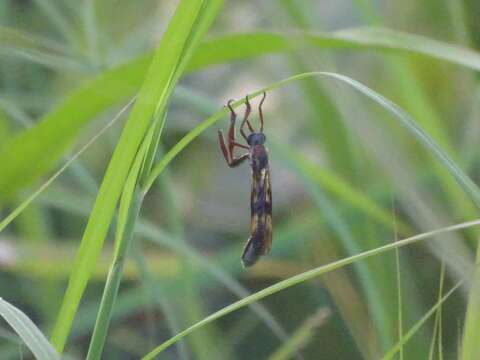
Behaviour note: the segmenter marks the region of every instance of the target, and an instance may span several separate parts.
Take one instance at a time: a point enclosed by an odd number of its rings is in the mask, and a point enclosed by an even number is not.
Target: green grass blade
[[[352,79],[342,75],[331,73],[327,75],[342,81],[352,86],[379,104],[398,118],[403,126],[409,130],[415,137],[421,143],[446,167],[457,182],[470,197],[470,200],[480,208],[480,191],[476,184],[472,181],[440,147],[415,121],[411,116],[398,106],[389,100],[360,83]]]
[[[342,115],[334,101],[334,97],[323,84],[316,79],[303,81],[299,86],[306,106],[303,114],[308,120],[306,130],[320,140],[330,168],[341,174],[344,179],[354,182],[356,173],[352,145],[352,139]],[[309,16],[311,7],[305,3],[301,5],[297,2],[289,0],[284,0],[277,3],[286,17],[290,20],[293,26],[306,31],[317,28],[321,25],[318,21],[313,22]],[[295,73],[310,71],[309,61],[302,53],[294,53],[289,56],[291,67]],[[335,69],[335,65],[330,54],[322,54],[322,65],[327,68]],[[316,121],[320,115],[321,121]]]
[[[41,332],[31,320],[21,311],[1,298],[0,299],[0,314],[15,331],[31,351],[38,360],[60,360],[60,357],[52,346]]]
[[[83,29],[83,36],[85,39],[89,61],[93,63],[98,62],[99,56],[99,37],[97,25],[96,12],[96,6],[94,0],[87,0],[83,2],[82,10],[83,16],[82,15]]]
[[[64,37],[68,41],[72,44],[70,45],[77,44],[78,38],[74,31],[72,27],[72,23],[68,20],[65,17],[57,7],[59,5],[47,0],[34,0],[35,4],[45,13],[46,17],[50,20],[51,24],[55,26]]]
[[[89,71],[88,66],[79,62],[74,59],[69,57],[67,49],[62,45],[50,40],[34,34],[28,33],[24,33],[18,30],[3,26],[0,26],[0,53],[6,57],[15,57],[54,69],[52,70],[73,71],[83,73]]]
[[[202,284],[198,282],[195,275],[198,273],[198,262],[191,258],[197,256],[197,251],[188,251],[192,256],[180,256],[178,261],[179,273],[177,277],[177,285],[181,300],[176,302],[176,309],[181,310],[182,322],[187,324],[195,322],[204,317],[206,313],[204,306],[202,291],[201,293]],[[161,200],[163,208],[168,210],[164,216],[167,229],[175,240],[171,241],[182,245],[179,245],[185,249],[189,247],[185,232],[185,228],[182,219],[174,194],[175,190],[175,186],[168,172],[164,172],[162,176],[157,183],[158,189],[162,196]],[[228,352],[223,340],[217,340],[221,335],[216,326],[212,326],[188,339],[191,351],[198,360],[205,360],[215,358],[228,358],[227,354]],[[240,295],[240,298],[246,295]]]
[[[218,120],[226,111],[221,111],[201,124],[184,138],[161,160],[157,166],[153,169],[151,177],[149,177],[151,183],[155,178],[155,174],[159,174],[164,166],[165,166],[191,141],[197,136],[205,129],[214,122]],[[331,76],[331,74],[319,73],[311,73],[307,74],[302,74],[294,77],[273,85],[269,88],[279,87],[284,85],[290,81],[301,79],[310,76],[322,75]],[[387,100],[374,93],[372,95],[371,90],[368,90],[373,98],[383,104]],[[398,109],[394,109],[396,114],[399,113]],[[461,173],[462,172],[455,167],[453,168],[457,170]],[[400,115],[404,114],[400,110]],[[240,102],[235,105],[237,106],[242,102]],[[147,180],[147,188],[149,183]],[[361,90],[366,91],[365,88]],[[425,142],[428,144],[428,141]]]
[[[194,331],[228,314],[254,302],[258,301],[268,296],[326,273],[364,259],[423,240],[437,236],[444,233],[456,231],[480,225],[480,219],[462,223],[420,234],[392,243],[366,251],[362,253],[315,268],[279,282],[256,293],[250,296],[240,300],[216,312],[178,334],[165,342],[144,356],[141,360],[148,360],[153,358],[175,342]]]
[[[410,53],[414,53],[423,55],[460,65],[479,71],[480,69],[478,61],[480,54],[475,51],[461,46],[453,45],[438,41],[419,35],[412,34],[379,27],[366,27],[355,29],[338,31],[335,34],[344,41],[350,41],[355,44],[365,46],[370,45],[376,48],[389,49],[397,51],[402,50]]]
[[[272,32],[260,32],[230,35],[211,40],[205,43],[192,60],[191,69],[197,69],[205,66],[268,54],[292,51],[297,49],[298,44],[302,45],[307,44],[313,47],[337,49],[353,48],[359,50],[373,49],[395,51],[426,56],[436,59],[449,62],[476,70],[480,70],[480,53],[470,49],[434,40],[421,36],[384,28],[354,28],[330,33],[301,31],[288,33]]]
[[[294,354],[308,343],[313,336],[316,329],[325,323],[331,314],[331,311],[327,308],[321,308],[304,322],[286,342],[281,345],[269,358],[269,360],[283,360],[292,359]]]
[[[480,355],[480,346],[479,342],[480,334],[480,325],[479,321],[480,317],[480,281],[479,283],[480,275],[480,271],[477,267],[473,278],[469,296],[465,320],[464,331],[462,342],[460,359],[465,360],[476,360]],[[478,247],[476,259],[480,259],[480,247]]]
[[[310,181],[324,188],[341,200],[345,202],[354,208],[363,212],[374,220],[390,229],[392,222],[392,216],[359,190],[355,188],[334,172],[327,168],[321,167],[308,159],[300,153],[292,148],[284,146],[275,146],[275,153],[279,153],[287,158],[300,169],[304,175],[308,177]],[[399,221],[398,226],[402,235],[406,235],[412,232],[408,225]]]
[[[429,353],[429,360],[433,360],[435,352],[435,345],[437,338],[437,332],[438,334],[438,354],[439,360],[443,357],[442,350],[442,343],[443,341],[441,328],[443,327],[441,323],[442,319],[442,307],[440,306],[437,310],[435,320],[430,348]],[[443,295],[443,289],[446,269],[445,262],[442,261],[441,264],[439,285],[438,296],[438,301],[440,301]]]
[[[16,161],[0,161],[0,194],[4,196],[30,184],[53,166],[77,136],[80,130],[100,112],[134,94],[139,88],[153,55],[146,55],[130,62],[112,69],[92,79],[71,94],[58,106],[42,118],[37,126],[11,139],[0,148],[0,159],[16,159]],[[312,33],[304,32],[284,34],[280,33],[258,33],[237,34],[215,38],[200,45],[187,66],[186,71],[195,71],[211,65],[270,54],[293,51],[295,43],[308,44],[315,48],[346,48],[392,50],[406,51],[410,54],[421,54],[476,70],[480,70],[480,54],[472,50],[461,48],[410,34],[400,33],[386,29],[353,29],[336,33]],[[43,156],[46,151],[50,156]]]
[[[164,232],[154,224],[144,221],[139,221],[138,228],[138,234],[145,237],[149,241],[157,245],[164,246],[180,256],[186,257],[195,264],[200,271],[196,275],[195,281],[200,284],[206,284],[209,276],[225,286],[231,293],[240,298],[251,294],[232,276],[240,271],[241,267],[238,266],[238,254],[240,248],[233,249],[234,261],[228,261],[226,265],[212,262],[211,260],[188,244],[181,244],[178,239]],[[89,207],[80,205],[84,199],[76,196],[69,195],[57,189],[50,195],[54,195],[55,199],[52,199],[46,203],[60,210],[71,212],[80,216],[87,217],[89,214]],[[287,337],[285,332],[272,315],[262,304],[252,304],[252,310],[272,331],[280,340],[284,341]],[[287,233],[291,232],[290,237],[305,233],[308,231],[297,225],[294,230],[287,231]],[[282,234],[285,230],[278,228],[276,234],[276,242],[278,246],[287,241],[282,240]],[[228,271],[222,268],[228,267]],[[230,259],[230,255],[226,256]]]
[[[156,149],[167,117],[161,117],[164,110],[158,106],[156,113],[156,118],[143,142],[130,171],[125,183],[119,210],[114,257],[109,273],[102,298],[100,309],[95,326],[87,357],[88,360],[100,359],[118,291],[122,277],[124,262],[133,237],[134,228],[138,218],[143,199],[137,191],[138,183],[142,181],[152,166]],[[173,74],[174,79],[180,77],[182,66],[192,51],[215,17],[221,3],[217,1],[208,1],[201,6],[195,21],[195,30],[191,30],[191,35],[184,46],[183,55],[180,59]]]
[[[161,124],[158,128],[155,123],[146,136],[130,170],[124,186],[118,212],[118,220],[116,229],[115,246],[113,259],[110,267],[101,301],[99,310],[87,356],[87,360],[96,360],[101,358],[101,357],[118,291],[122,277],[124,264],[132,241],[135,225],[137,221],[141,206],[142,200],[137,191],[138,181],[147,153],[157,129],[161,129]],[[166,119],[156,120],[156,123],[161,123]]]
[[[428,319],[436,313],[439,307],[441,307],[444,302],[462,285],[463,281],[460,281],[455,284],[440,300],[413,326],[411,328],[402,338],[388,353],[384,355],[383,360],[388,360],[393,359],[396,354],[403,346],[425,323]]]
[[[366,302],[371,314],[382,344],[392,344],[392,319],[390,318],[385,294],[386,290],[380,280],[381,276],[369,263],[363,262],[353,264],[355,270],[366,298]],[[354,235],[353,230],[349,227],[344,218],[340,214],[335,205],[324,193],[321,187],[314,186],[309,178],[305,173],[300,165],[297,170],[302,178],[303,183],[307,193],[320,212],[319,218],[325,219],[326,225],[330,232],[341,245],[346,255],[352,255],[361,252],[358,235]],[[296,167],[294,162],[289,166]],[[359,348],[365,344],[358,344]],[[278,151],[275,146],[274,152]]]
[[[52,334],[52,341],[58,350],[63,349],[82,295],[92,272],[101,249],[119,197],[133,160],[155,113],[161,113],[165,108],[174,86],[179,77],[178,70],[181,63],[185,61],[185,52],[190,40],[191,33],[203,4],[201,0],[187,1],[180,2],[161,41],[138,96],[137,100],[131,112],[108,167],[101,186],[93,209],[85,230],[74,264],[75,264],[57,321]]]
[[[32,49],[41,52],[57,52],[63,54],[69,53],[68,52],[65,46],[48,38],[46,38],[30,33],[26,33],[19,30],[2,25],[0,28],[0,48],[6,46],[14,47],[18,49]]]
[[[133,244],[133,257],[140,274],[141,282],[142,280],[142,288],[144,292],[148,309],[153,311],[155,306],[159,307],[165,318],[165,323],[169,330],[169,334],[175,334],[181,330],[179,323],[178,315],[175,310],[174,304],[174,300],[168,297],[168,291],[153,276],[146,262],[145,257],[140,248],[137,242]],[[188,360],[189,358],[185,342],[181,341],[176,344],[179,360]],[[156,328],[155,324],[150,324],[152,333]],[[119,294],[119,301],[123,299]]]
[[[97,318],[94,329],[87,356],[88,360],[100,359],[107,334],[113,309],[123,273],[123,268],[128,249],[132,240],[134,225],[139,213],[141,201],[138,197],[126,210],[125,205],[121,205],[120,214],[119,218],[124,220],[120,222],[119,229],[117,233],[116,248],[114,259],[109,271]],[[132,189],[126,189],[126,192]]]
[[[296,75],[273,84],[255,92],[249,94],[249,98],[254,98],[263,93],[282,87],[299,80],[316,76],[321,76],[336,79],[349,85],[376,102],[388,111],[395,115],[403,126],[428,150],[439,159],[442,164],[452,175],[461,187],[470,197],[475,204],[480,208],[480,191],[473,181],[464,173],[438,145],[433,139],[418,126],[414,119],[401,108],[389,100],[362,84],[346,76],[334,73],[324,72],[313,72]],[[208,128],[228,113],[227,109],[222,109],[203,121],[183,137],[153,168],[151,173],[145,182],[144,191],[146,192],[163,170],[186,146]],[[236,108],[246,101],[243,99],[232,103],[232,107]]]
[[[22,213],[26,207],[30,204],[46,189],[85,151],[94,143],[98,140],[100,136],[104,134],[117,120],[121,118],[121,116],[130,106],[133,102],[133,98],[106,126],[99,131],[83,146],[57,171],[44,183],[34,192],[30,195],[24,200],[8,215],[0,222],[0,232]]]
[[[403,312],[402,289],[401,276],[400,255],[398,249],[395,249],[396,269],[396,277],[398,293],[397,297],[398,301],[397,300],[398,331],[399,341],[402,341],[403,337]],[[404,360],[404,354],[403,343],[399,350],[399,356],[400,360]]]
[[[35,63],[51,69],[55,71],[65,71],[78,73],[83,75],[89,71],[88,67],[64,56],[59,55],[55,55],[37,51],[32,49],[18,49],[15,47],[2,46],[0,49],[0,54],[4,57],[14,57],[22,59],[32,63]]]

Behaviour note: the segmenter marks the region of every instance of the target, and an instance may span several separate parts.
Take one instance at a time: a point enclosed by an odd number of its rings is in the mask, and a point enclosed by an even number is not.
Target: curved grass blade
[[[379,275],[372,266],[372,264],[362,262],[352,265],[360,283],[360,287],[363,291],[369,311],[371,317],[379,335],[379,339],[382,344],[392,344],[391,324],[392,320],[389,316],[388,306],[384,296],[387,290],[383,285]],[[319,217],[325,219],[325,224],[329,231],[342,246],[347,256],[361,252],[358,236],[355,236],[351,228],[347,225],[345,220],[340,214],[338,210],[322,190],[321,187],[318,188],[313,185],[306,175],[299,170],[306,191],[320,213]],[[365,344],[358,344],[359,347]],[[292,166],[297,166],[293,163]]]
[[[60,360],[60,357],[52,346],[41,332],[31,320],[21,311],[1,298],[0,299],[0,315],[4,318],[20,337],[38,360]]]
[[[370,45],[375,48],[388,49],[396,51],[400,50],[412,53],[416,53],[471,68],[478,71],[480,69],[478,61],[480,54],[473,50],[460,46],[450,44],[428,38],[424,36],[397,31],[380,27],[363,27],[365,28],[341,30],[335,33],[338,37],[345,41],[350,41],[357,45]]]
[[[470,200],[480,209],[480,191],[476,184],[470,179],[440,147],[415,121],[410,115],[397,105],[364,85],[348,77],[330,72],[327,76],[335,78],[344,82],[352,86],[379,104],[390,112],[397,116],[403,126],[407,128],[415,137],[419,141],[441,161],[441,162],[449,171],[466,193],[470,196]]]
[[[476,185],[451,159],[428,134],[424,132],[411,116],[398,106],[376,92],[355,80],[343,75],[327,72],[310,72],[293,76],[266,87],[249,95],[250,98],[254,98],[263,93],[278,88],[283,87],[292,82],[316,76],[322,76],[339,80],[351,86],[379,104],[385,109],[395,115],[406,129],[434,155],[439,159],[442,165],[446,167],[462,188],[470,197],[475,204],[480,208],[480,191]],[[154,166],[143,187],[143,191],[147,192],[153,182],[160,174],[163,170],[186,146],[208,128],[227,114],[227,109],[224,108],[203,121],[188,133],[173,146],[158,163]],[[232,103],[232,107],[236,108],[245,102],[245,98]]]
[[[13,138],[0,149],[0,158],[17,160],[0,162],[0,195],[11,194],[20,188],[30,184],[54,166],[65,150],[69,147],[80,131],[94,116],[138,91],[153,55],[148,54],[123,65],[111,69],[92,79],[71,94],[58,106],[40,120],[37,126]],[[227,35],[204,42],[193,55],[186,69],[188,73],[205,67],[231,61],[256,57],[269,54],[295,51],[295,44],[308,44],[314,48],[327,49],[349,48],[362,49],[398,50],[412,54],[420,54],[480,71],[480,54],[474,51],[411,34],[397,32],[392,30],[378,29],[354,29],[332,33],[312,33],[306,32],[286,33],[271,33],[263,32]],[[48,151],[49,157],[43,156]]]
[[[432,150],[430,145],[436,145],[432,140],[417,127],[410,117],[405,117],[405,113],[395,105],[371,90],[349,78],[336,74],[319,72],[317,73],[307,73],[296,76],[275,84],[265,90],[267,90],[284,85],[290,81],[297,80],[310,76],[324,75],[337,78],[349,83],[375,100],[400,117],[406,126],[424,142]],[[147,180],[146,191],[155,178],[155,174],[161,172],[162,168],[166,166],[184,147],[210,125],[219,119],[227,111],[223,110],[206,120],[180,141],[154,168],[150,177],[150,185]],[[463,185],[468,185],[468,178],[457,168],[453,162],[447,163],[448,167],[455,175],[458,181]],[[443,160],[445,159],[440,148],[437,146],[432,151]],[[472,182],[473,186],[470,186],[470,194],[475,194],[476,188]],[[243,101],[235,103],[236,107]],[[446,157],[447,161],[450,158]],[[263,91],[262,89],[259,93]]]
[[[427,239],[444,233],[456,231],[480,225],[480,220],[474,220],[420,234],[360,253],[356,255],[346,258],[315,268],[279,282],[260,291],[254,294],[225,307],[200,321],[168,340],[144,356],[141,360],[150,360],[180,339],[203,326],[245,306],[281,291],[326,273],[353,263],[382,253]]]
[[[209,277],[213,278],[221,284],[238,298],[247,297],[250,293],[242,284],[235,279],[234,275],[240,271],[238,264],[238,253],[239,249],[235,247],[233,252],[229,252],[220,258],[224,260],[227,258],[227,264],[218,261],[214,262],[201,253],[196,250],[187,243],[181,243],[178,239],[163,231],[155,225],[149,222],[140,220],[137,227],[138,235],[142,236],[151,243],[165,247],[175,253],[186,258],[193,263],[195,263],[199,271],[196,275],[195,280],[199,285],[206,286]],[[46,201],[46,204],[63,211],[68,211],[83,217],[88,217],[89,213],[89,209],[86,205],[80,206],[82,199],[77,196],[73,196],[57,189],[54,192],[55,196],[55,200]],[[261,304],[252,304],[251,309],[255,314],[280,340],[285,341],[287,334],[266,307]],[[292,237],[292,232],[295,231],[295,235],[307,233],[311,227],[305,228],[305,225],[300,225],[296,223],[290,226],[287,230],[279,228],[277,232],[277,242],[286,242],[282,240],[282,233],[288,233],[287,237]],[[231,255],[233,255],[235,266],[232,266]],[[223,268],[227,267],[228,271]]]
[[[221,284],[233,294],[239,298],[247,296],[250,294],[246,288],[234,278],[234,275],[239,272],[239,267],[232,267],[232,261],[227,261],[228,264],[213,262],[203,254],[186,243],[182,244],[177,238],[163,231],[152,223],[140,220],[137,227],[138,235],[145,237],[145,239],[155,244],[163,246],[195,263],[199,270],[200,270],[195,279],[198,283],[204,285],[209,275]],[[87,203],[81,204],[86,199],[74,196],[58,189],[53,190],[55,199],[47,200],[44,204],[63,211],[67,211],[83,217],[88,217],[90,210]],[[252,304],[251,308],[258,318],[264,322],[280,340],[284,341],[287,337],[286,333],[270,312],[265,307],[260,304]],[[305,225],[301,225],[295,224],[295,235],[306,233]],[[239,249],[235,248],[231,255],[234,255],[234,263],[238,264],[237,258]],[[285,230],[278,229],[277,234],[277,242],[281,241],[281,235]],[[229,251],[228,255],[222,257],[222,259],[228,259],[232,258]],[[70,271],[71,265],[64,270]],[[52,265],[58,269],[59,264]],[[228,267],[228,271],[223,268]],[[290,229],[287,233],[293,231]],[[51,260],[47,260],[50,264]]]
[[[431,139],[418,128],[408,115],[405,118],[405,113],[398,107],[376,93],[351,79],[337,74],[319,72],[317,73],[307,73],[298,75],[275,84],[265,89],[259,91],[254,95],[257,95],[265,90],[270,90],[274,88],[286,85],[289,82],[311,76],[323,75],[338,78],[349,83],[386,107],[400,117],[405,124],[416,134],[420,134],[420,139],[424,141],[429,147],[436,144]],[[186,146],[205,129],[219,119],[227,111],[221,110],[203,122],[188,134],[168,152],[154,168],[147,181],[144,191],[147,191],[149,187],[167,164]],[[463,180],[463,184],[468,183],[468,178],[457,168],[453,162],[449,162],[449,170],[457,174],[457,180]],[[444,158],[441,150],[437,145],[433,152],[442,159]],[[470,190],[475,194],[475,185]],[[244,101],[240,101],[234,104],[237,106]]]

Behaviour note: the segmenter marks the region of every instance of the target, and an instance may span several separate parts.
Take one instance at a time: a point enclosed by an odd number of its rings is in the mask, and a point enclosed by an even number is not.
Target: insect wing
[[[251,266],[263,255],[269,252],[272,244],[272,200],[270,176],[268,167],[261,169],[260,174],[253,174],[251,200],[251,235],[246,244],[242,257],[242,262],[245,267]]]

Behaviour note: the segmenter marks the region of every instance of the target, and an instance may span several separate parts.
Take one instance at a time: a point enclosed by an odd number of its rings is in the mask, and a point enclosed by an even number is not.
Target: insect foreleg
[[[266,92],[264,92],[263,95],[261,102],[260,100],[259,109],[259,115],[261,127],[260,128],[260,132],[263,132],[264,122],[263,114],[262,110],[262,106],[264,101],[266,97]]]
[[[254,132],[254,130],[248,119],[249,116],[251,111],[251,107],[247,94],[245,103],[246,105],[246,109],[245,111],[243,120],[240,127],[240,131],[245,140],[247,141],[247,137],[244,131],[244,127],[246,123],[248,127],[251,132]]]
[[[222,130],[218,130],[218,136],[220,147],[221,149],[226,162],[229,167],[234,167],[239,165],[249,158],[249,153],[240,156],[235,158],[226,146]],[[232,150],[234,146],[238,146],[249,149],[245,146],[240,144],[234,143],[233,142]],[[232,143],[229,143],[229,148],[230,146]]]
[[[248,153],[246,153],[238,157],[231,159],[233,160],[229,163],[228,164],[229,167],[235,167],[241,164],[250,157],[250,154]]]
[[[233,156],[233,151],[235,144],[235,128],[236,116],[237,116],[231,105],[231,103],[235,100],[229,100],[227,104],[231,114],[230,119],[230,124],[228,134],[228,147],[230,156],[230,160]]]

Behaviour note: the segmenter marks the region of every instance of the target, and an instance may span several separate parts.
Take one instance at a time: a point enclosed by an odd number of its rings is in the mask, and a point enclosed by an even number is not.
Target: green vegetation
[[[137,1],[5,1],[0,4],[0,313],[0,358],[77,359],[380,359],[479,359],[480,353],[480,247],[477,242],[480,204],[478,139],[480,135],[480,45],[476,18],[480,5],[470,0],[379,2],[360,0],[343,3],[332,1],[225,2],[221,0]],[[272,176],[274,236],[272,252],[252,268],[242,269],[240,256],[249,231],[249,166],[227,168],[217,144],[216,128],[228,128],[227,99],[242,114],[247,93],[254,104],[253,123],[257,125],[258,96],[267,91],[264,110]]]

